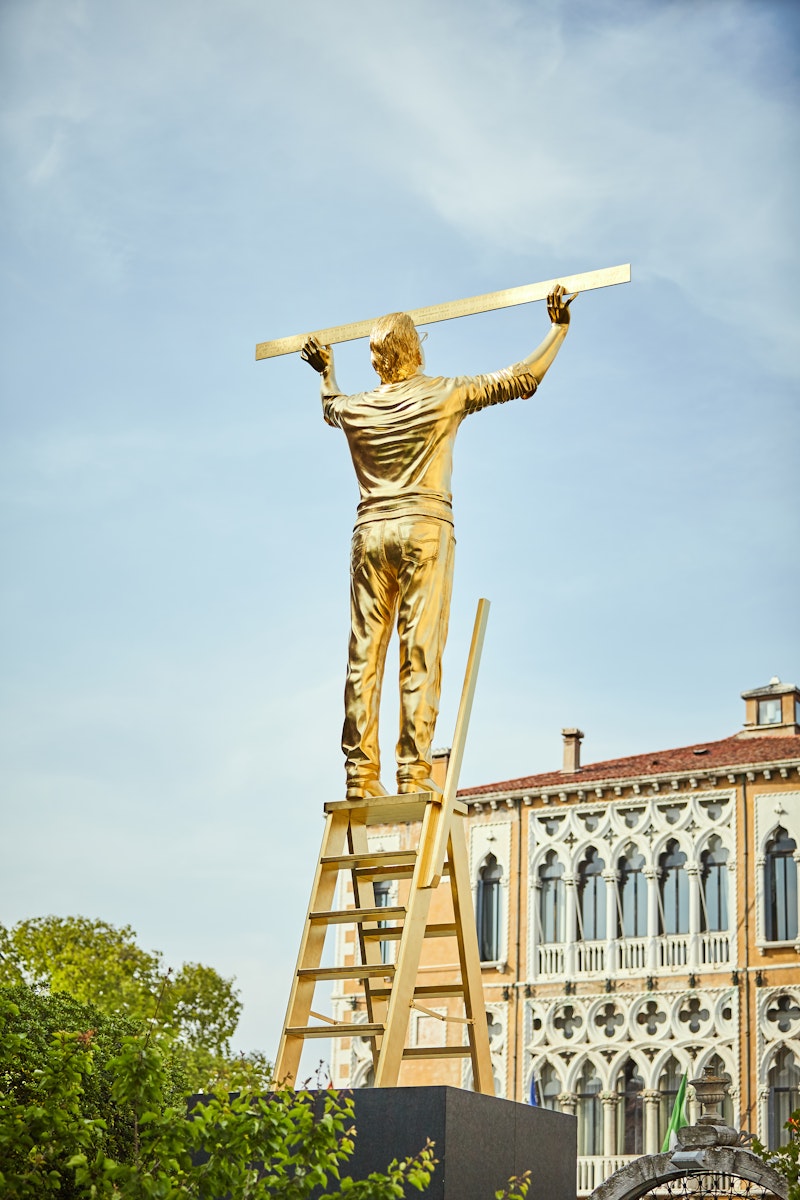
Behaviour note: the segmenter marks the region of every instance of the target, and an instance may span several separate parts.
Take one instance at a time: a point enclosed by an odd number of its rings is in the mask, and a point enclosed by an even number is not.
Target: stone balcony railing
[[[652,939],[648,937],[577,941],[573,943],[542,943],[536,947],[537,978],[544,980],[580,977],[603,977],[624,972],[644,975],[657,970],[678,970],[701,971],[731,963],[731,940],[728,931],[691,934],[660,935]]]

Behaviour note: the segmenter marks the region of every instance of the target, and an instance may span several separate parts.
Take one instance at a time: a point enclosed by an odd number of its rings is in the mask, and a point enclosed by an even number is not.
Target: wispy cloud
[[[425,199],[430,208],[469,237],[528,254],[549,250],[572,263],[585,254],[590,266],[603,246],[626,249],[639,274],[671,279],[700,311],[720,316],[762,338],[765,352],[796,370],[793,280],[797,256],[791,213],[797,172],[788,168],[797,131],[797,115],[789,95],[769,79],[776,63],[787,63],[787,49],[773,14],[733,0],[729,3],[624,6],[626,20],[619,21],[619,5],[607,4],[583,12],[590,32],[571,31],[569,54],[565,53],[567,9],[554,3],[535,10],[509,3],[494,6],[490,21],[474,7],[439,6],[434,16],[421,3],[407,5],[402,16],[379,12],[337,41],[342,71],[365,94],[362,134],[376,167]],[[333,13],[325,24],[324,42],[336,37]],[[763,303],[763,287],[768,286],[773,303]]]

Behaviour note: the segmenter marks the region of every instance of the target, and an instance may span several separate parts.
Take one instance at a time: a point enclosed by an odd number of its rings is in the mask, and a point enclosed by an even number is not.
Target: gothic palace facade
[[[800,860],[800,690],[777,680],[745,694],[745,727],[728,739],[582,766],[580,730],[565,730],[562,770],[461,791],[469,807],[469,853],[497,1095],[557,1108],[578,1117],[579,1194],[584,1195],[632,1156],[658,1152],[681,1076],[712,1064],[732,1078],[729,1118],[775,1146],[782,1138],[782,1123],[800,1103],[800,939],[797,877]],[[369,1086],[372,1077],[369,1044],[356,1037],[334,1040],[332,1074],[335,1086]],[[468,1059],[404,1064],[401,1083],[449,1083],[470,1086]],[[408,1044],[463,1043],[463,1025],[413,1010]],[[422,958],[426,982],[440,984],[453,977],[453,939],[431,939]],[[361,988],[349,981],[334,994],[334,1018],[358,1022],[366,1019]],[[369,839],[378,850],[414,845],[415,828],[397,825],[380,827]],[[353,962],[354,931],[341,929],[336,950],[337,963]],[[376,885],[376,903],[403,904],[402,884]],[[430,1003],[440,1018],[458,1015],[454,1000]],[[381,943],[388,962],[395,944]],[[445,754],[436,763],[443,778]]]

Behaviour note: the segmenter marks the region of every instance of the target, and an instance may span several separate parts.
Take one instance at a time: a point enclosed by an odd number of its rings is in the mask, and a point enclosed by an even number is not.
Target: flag
[[[679,1130],[689,1124],[686,1111],[686,1093],[688,1073],[684,1073],[681,1079],[675,1099],[663,1143],[661,1149],[661,1153],[671,1152],[677,1144],[677,1135]]]
[[[531,1076],[529,1099],[529,1104],[533,1106],[539,1106],[537,1085],[536,1083],[535,1076]]]

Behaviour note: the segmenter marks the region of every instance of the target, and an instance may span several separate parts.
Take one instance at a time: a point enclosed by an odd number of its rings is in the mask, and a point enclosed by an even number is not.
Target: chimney
[[[580,770],[580,744],[585,734],[578,728],[566,728],[562,730],[563,742],[563,764],[562,769],[563,773],[574,773]]]
[[[441,788],[444,789],[445,782],[451,754],[451,748],[437,748],[433,749],[431,757],[432,764],[431,777],[434,783]]]

